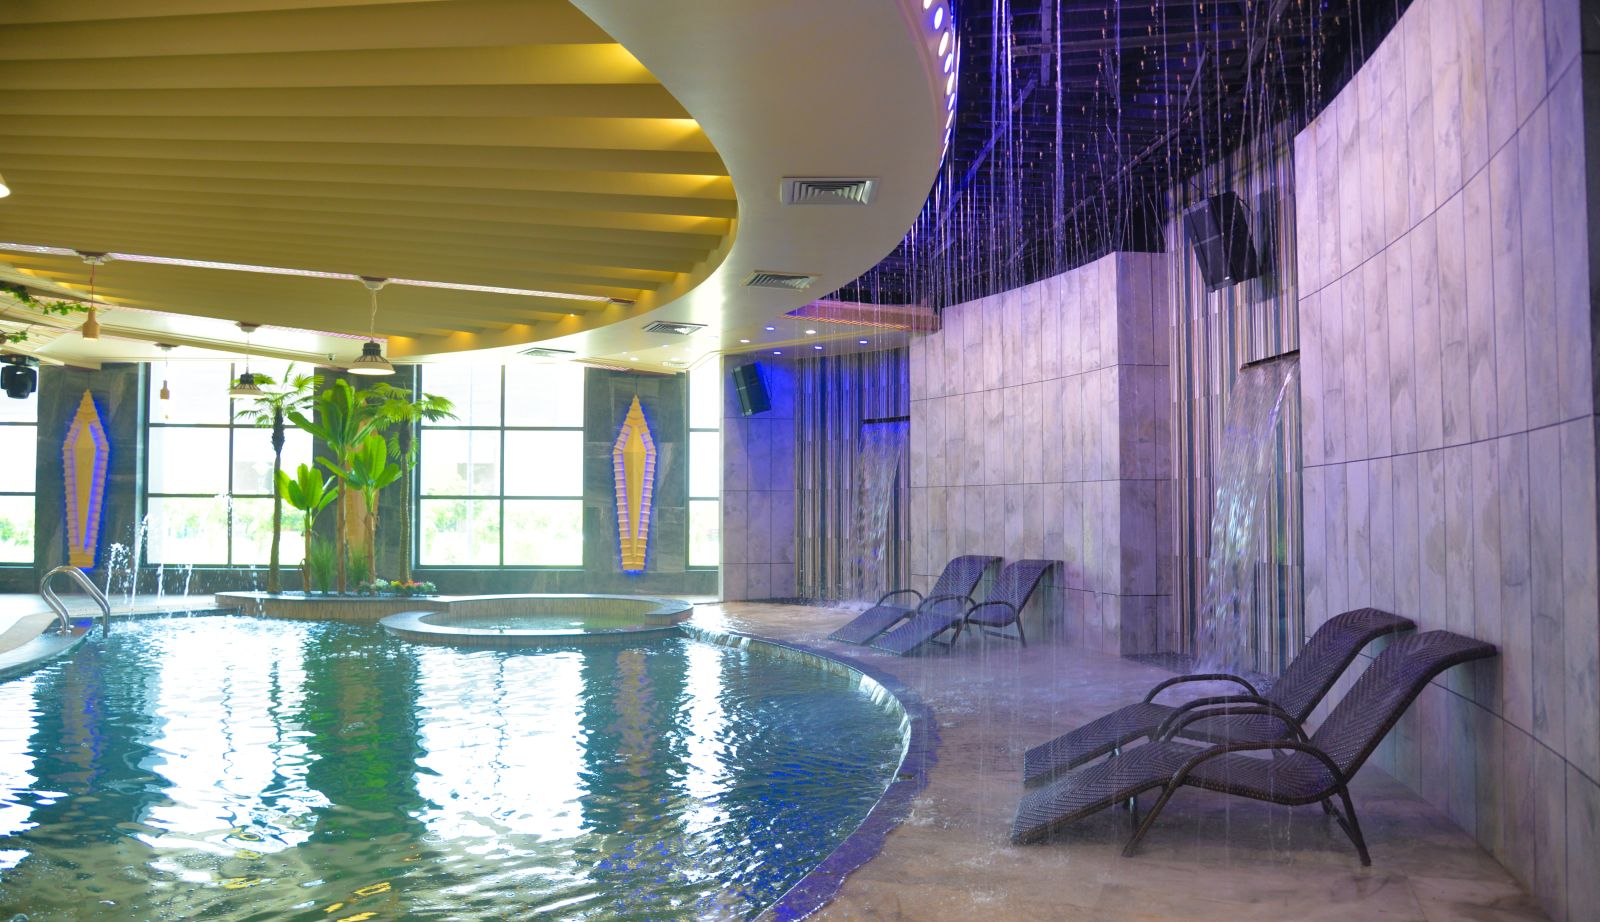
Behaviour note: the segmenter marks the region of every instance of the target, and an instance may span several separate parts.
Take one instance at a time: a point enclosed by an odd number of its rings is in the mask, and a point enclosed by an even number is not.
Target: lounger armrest
[[[882,605],[889,599],[898,595],[905,594],[909,594],[915,596],[918,601],[919,607],[923,599],[922,594],[916,590],[912,589],[895,589],[884,594],[877,600],[876,605]]]
[[[992,606],[1003,606],[1011,610],[1013,619],[1020,619],[1020,612],[1016,606],[1008,601],[1002,600],[988,600],[972,605],[967,611],[963,619],[970,622],[972,615],[982,609]]]
[[[1169,789],[1176,789],[1195,768],[1207,761],[1221,756],[1244,752],[1283,751],[1301,752],[1317,758],[1330,772],[1336,787],[1345,787],[1349,781],[1331,756],[1309,742],[1290,740],[1280,740],[1269,742],[1235,743],[1219,745],[1207,749],[1189,760],[1175,772],[1169,783]]]
[[[1169,741],[1179,734],[1189,725],[1208,718],[1226,716],[1267,716],[1277,718],[1289,731],[1289,735],[1299,740],[1308,740],[1308,735],[1299,721],[1272,701],[1249,696],[1227,696],[1213,699],[1199,699],[1188,703],[1166,718],[1161,725],[1152,735],[1152,740]]]
[[[1241,677],[1235,675],[1222,673],[1207,673],[1178,676],[1164,681],[1154,686],[1144,699],[1144,703],[1151,703],[1159,693],[1171,687],[1184,683],[1206,681],[1230,681],[1240,685],[1251,695],[1259,695],[1258,690],[1249,682]]]
[[[969,610],[974,604],[968,595],[942,593],[935,595],[931,595],[923,599],[918,607],[919,611],[939,601],[956,601],[964,603],[963,610]]]

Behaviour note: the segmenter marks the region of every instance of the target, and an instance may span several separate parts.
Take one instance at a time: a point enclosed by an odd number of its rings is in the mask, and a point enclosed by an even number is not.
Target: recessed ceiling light
[[[955,82],[955,74],[951,73],[947,79],[947,94],[953,93]]]
[[[774,350],[772,354],[775,355],[782,355],[782,352],[779,350]]]
[[[740,339],[740,343],[745,344],[752,342],[748,339]]]
[[[822,350],[824,346],[820,345],[815,345],[813,346],[814,350]]]
[[[956,103],[956,99],[954,95],[950,94],[947,99],[947,110],[952,111],[954,110]]]
[[[630,361],[638,361],[638,360],[637,356],[631,356],[629,357]]]
[[[775,331],[775,326],[770,326],[770,325],[765,327],[766,332],[767,331]]]
[[[949,73],[953,70],[955,54],[953,52],[945,56],[944,63],[944,72]]]
[[[815,335],[817,331],[812,329],[805,330],[806,335]]]
[[[862,345],[866,345],[869,344],[869,340],[865,339],[862,339],[857,342]]]
[[[947,31],[941,34],[940,42],[938,48],[938,54],[943,55],[948,49],[950,41],[950,33]]]
[[[933,19],[933,27],[937,29],[941,28],[943,24],[945,13],[944,7],[941,5],[934,10]]]
[[[922,4],[925,10],[929,8],[932,4],[933,0],[923,0]]]

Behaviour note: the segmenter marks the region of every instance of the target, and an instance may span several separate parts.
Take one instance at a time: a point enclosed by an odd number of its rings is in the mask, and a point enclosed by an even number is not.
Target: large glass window
[[[425,427],[420,444],[418,560],[422,566],[516,566],[575,567],[583,564],[583,437],[584,367],[575,365],[489,365],[447,362],[422,368],[422,388],[453,401],[457,419]]]
[[[228,397],[228,388],[244,365],[226,362],[171,363],[153,370],[150,382],[150,420],[147,465],[148,559],[155,565],[264,565],[269,562],[274,484],[271,430],[234,417],[251,402]],[[284,505],[279,563],[298,566],[303,553],[300,513]],[[288,424],[282,460],[283,469],[292,473],[299,464],[312,462],[311,436]],[[252,361],[251,369],[281,381],[287,363]],[[160,397],[164,384],[170,396]]]
[[[689,491],[689,533],[688,566],[693,567],[715,567],[719,565],[720,549],[720,516],[722,385],[719,360],[713,359],[702,364],[688,373],[690,431],[688,453]]]
[[[36,479],[38,394],[21,400],[0,396],[0,446],[6,446],[0,457],[0,563],[33,563]]]

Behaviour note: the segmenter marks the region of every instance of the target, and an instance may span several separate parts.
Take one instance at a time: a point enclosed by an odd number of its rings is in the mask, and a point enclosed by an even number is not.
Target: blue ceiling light
[[[933,20],[933,28],[937,30],[942,27],[945,15],[945,10],[942,5],[934,9]]]

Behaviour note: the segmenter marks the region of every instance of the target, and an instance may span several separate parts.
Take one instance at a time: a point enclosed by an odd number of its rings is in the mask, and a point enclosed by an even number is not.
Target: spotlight
[[[37,390],[37,372],[29,366],[30,359],[19,355],[0,356],[0,362],[6,363],[0,370],[0,387],[8,397],[15,399],[26,399]]]

